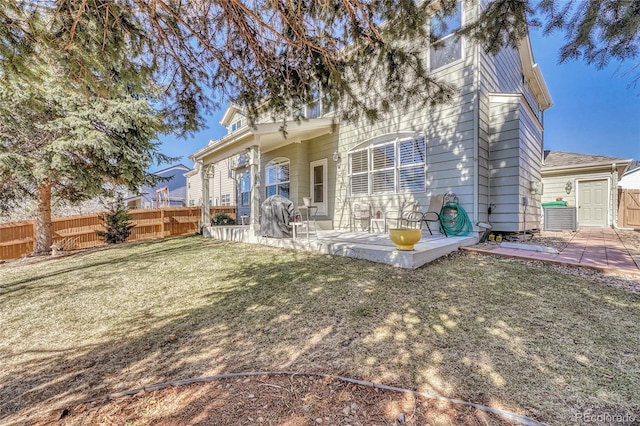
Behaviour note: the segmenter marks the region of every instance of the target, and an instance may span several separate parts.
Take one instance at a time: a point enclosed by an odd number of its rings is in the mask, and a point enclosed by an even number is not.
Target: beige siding
[[[193,175],[188,177],[187,178],[187,197],[186,202],[187,206],[202,206],[202,184],[200,172]]]
[[[237,196],[236,191],[236,185],[227,161],[222,161],[215,164],[214,169],[214,176],[210,182],[210,193],[215,205],[221,205],[221,200],[223,195],[230,195],[230,205],[236,205],[236,200]]]
[[[479,49],[479,111],[479,135],[480,159],[488,155],[489,173],[487,180],[482,175],[484,168],[480,167],[481,178],[480,182],[488,185],[489,202],[493,208],[489,218],[496,230],[508,232],[523,231],[526,209],[526,229],[540,228],[540,195],[531,193],[531,183],[541,181],[540,170],[543,152],[543,134],[538,103],[524,78],[519,54],[516,49],[507,48],[492,56]],[[529,205],[525,208],[522,197],[528,197]],[[503,101],[496,100],[503,94]]]
[[[341,164],[346,163],[346,159],[342,159],[337,162],[333,160],[333,154],[338,148],[338,132],[323,136],[307,141],[309,154],[308,161],[306,165],[307,171],[307,182],[306,191],[301,191],[301,197],[309,196],[311,191],[310,180],[310,163],[318,160],[327,159],[327,204],[327,215],[326,219],[333,219],[335,209],[336,177],[339,168]],[[320,219],[325,219],[325,217],[320,217]]]
[[[507,232],[517,232],[540,227],[540,194],[531,192],[532,183],[541,181],[540,171],[542,154],[541,150],[542,128],[521,95],[501,95],[490,96],[491,108],[489,135],[490,145],[490,202],[494,207],[490,218],[495,230]],[[525,207],[525,197],[529,202]]]
[[[337,164],[332,159],[333,152],[337,150],[338,133],[334,133],[298,143],[293,143],[261,155],[262,184],[261,191],[261,201],[266,197],[265,180],[265,168],[270,161],[276,158],[287,158],[290,162],[290,198],[296,206],[303,204],[302,198],[310,196],[310,162],[322,159],[327,159],[328,173],[328,183],[327,194],[329,202],[328,211],[328,218],[331,219],[333,215],[334,200]],[[318,219],[327,219],[327,217],[322,217]]]
[[[243,114],[239,112],[235,112],[231,118],[228,125],[227,130],[228,133],[232,133],[232,130],[231,125],[239,120],[242,120],[242,124],[241,128],[247,125],[247,119]],[[236,131],[238,130],[237,128]]]
[[[342,157],[337,170],[335,215],[334,227],[348,227],[351,206],[356,202],[366,202],[372,205],[373,210],[383,212],[397,209],[406,200],[417,201],[425,211],[428,206],[431,195],[444,193],[451,191],[457,195],[461,204],[473,220],[476,214],[474,210],[474,156],[475,98],[472,75],[474,47],[468,43],[463,43],[463,60],[438,70],[434,74],[459,88],[458,94],[451,103],[428,108],[392,112],[378,122],[373,124],[363,121],[355,123],[340,124],[339,149]],[[363,197],[351,197],[349,191],[348,162],[348,152],[371,139],[385,135],[393,135],[421,134],[427,137],[427,188],[425,192],[411,192]],[[465,10],[465,18],[470,18],[469,10]]]
[[[220,205],[221,201],[221,195],[230,194],[230,205],[236,205],[235,181],[230,172],[227,160],[216,163],[214,166],[214,176],[209,181],[210,184],[209,189],[210,200],[212,205]],[[202,206],[202,178],[199,168],[196,174],[187,178],[187,206]]]

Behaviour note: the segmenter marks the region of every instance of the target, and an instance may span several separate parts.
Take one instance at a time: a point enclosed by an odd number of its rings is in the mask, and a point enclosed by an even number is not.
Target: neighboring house
[[[211,166],[205,178],[209,184],[209,206],[227,206],[236,205],[237,196],[236,195],[236,181],[233,173],[231,169],[231,159],[225,161],[221,161]],[[193,169],[185,174],[187,181],[187,194],[186,198],[188,206],[202,206],[202,196],[203,176],[201,163],[196,163]]]
[[[622,189],[635,189],[640,190],[640,161],[636,161],[630,165],[628,170],[624,174],[618,183],[618,187]]]
[[[443,40],[446,48],[427,52],[432,75],[458,86],[458,94],[451,103],[406,111],[395,111],[372,125],[365,120],[347,123],[340,123],[321,98],[305,110],[306,121],[288,121],[285,138],[279,122],[261,121],[250,127],[240,109],[233,105],[228,108],[221,122],[228,130],[228,134],[218,140],[214,140],[190,157],[204,169],[231,157],[236,175],[242,176],[239,200],[251,209],[251,226],[257,229],[260,204],[268,196],[279,193],[301,206],[303,197],[310,197],[317,207],[320,226],[327,228],[347,228],[354,203],[370,203],[374,212],[397,209],[405,201],[416,201],[425,209],[432,195],[454,192],[474,225],[490,221],[496,231],[515,232],[540,227],[540,169],[543,157],[543,111],[551,106],[552,102],[539,68],[534,62],[528,37],[523,38],[518,49],[505,49],[495,56],[486,54],[480,46],[450,34]],[[454,30],[478,15],[482,2],[466,1],[460,4],[457,13],[448,19],[448,28]]]
[[[187,186],[184,174],[190,170],[188,167],[182,164],[178,164],[153,173],[167,179],[160,182],[155,187],[143,186],[138,192],[129,192],[125,194],[125,201],[130,209],[152,208],[158,208],[158,198],[161,197],[160,206],[164,205],[176,207],[177,206],[186,206]],[[163,194],[158,194],[158,190],[166,187],[168,190]]]
[[[603,227],[610,227],[617,223],[618,201],[618,189],[619,177],[623,175],[630,164],[630,159],[546,150],[544,158],[544,163],[542,169],[542,178],[544,187],[542,202],[554,201],[559,198],[567,202],[569,207],[574,207],[575,220],[578,226]]]

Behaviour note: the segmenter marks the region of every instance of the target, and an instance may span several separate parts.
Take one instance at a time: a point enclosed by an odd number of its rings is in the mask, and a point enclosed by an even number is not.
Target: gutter
[[[252,129],[248,126],[238,131],[224,136],[222,138],[215,141],[210,141],[208,145],[190,156],[189,157],[192,161],[197,162],[212,151],[213,151],[222,147],[230,144],[245,136]]]
[[[582,170],[607,169],[611,166],[611,162],[601,163],[591,163],[575,165],[550,166],[544,166],[541,171],[543,173],[571,170]],[[612,163],[615,165],[630,164],[631,160],[623,161],[616,163]]]

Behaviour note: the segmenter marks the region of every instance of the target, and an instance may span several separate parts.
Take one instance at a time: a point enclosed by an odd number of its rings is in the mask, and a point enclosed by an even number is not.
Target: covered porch
[[[219,140],[210,141],[208,145],[190,157],[199,166],[202,183],[202,200],[209,199],[209,180],[217,163],[226,161],[230,164],[229,173],[236,179],[238,214],[237,223],[241,222],[240,215],[249,226],[253,235],[260,235],[259,217],[262,202],[271,195],[280,195],[290,200],[297,206],[303,205],[303,197],[309,197],[318,208],[317,215],[332,229],[333,207],[335,196],[334,184],[337,166],[334,161],[329,161],[337,148],[337,136],[334,132],[335,124],[333,118],[314,118],[301,121],[288,123],[285,130],[281,123],[258,123],[252,126],[245,125],[233,130]],[[210,224],[210,218],[207,208],[202,208],[202,224]]]
[[[297,238],[284,238],[280,239],[257,236],[250,230],[250,226],[213,226],[203,228],[203,236],[221,240],[266,245],[276,247],[306,251],[367,260],[378,263],[383,263],[398,267],[409,269],[415,269],[466,246],[475,245],[478,241],[478,237],[474,234],[462,237],[446,237],[438,233],[431,235],[425,230],[421,239],[415,246],[415,251],[398,251],[386,233],[364,232],[347,232],[343,230],[318,230],[310,235],[301,236]]]

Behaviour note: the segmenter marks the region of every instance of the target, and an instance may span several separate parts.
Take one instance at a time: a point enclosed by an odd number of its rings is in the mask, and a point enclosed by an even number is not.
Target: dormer
[[[220,124],[226,127],[229,134],[236,132],[242,128],[246,127],[248,123],[247,119],[240,108],[234,105],[230,105],[225,112],[220,122]]]

